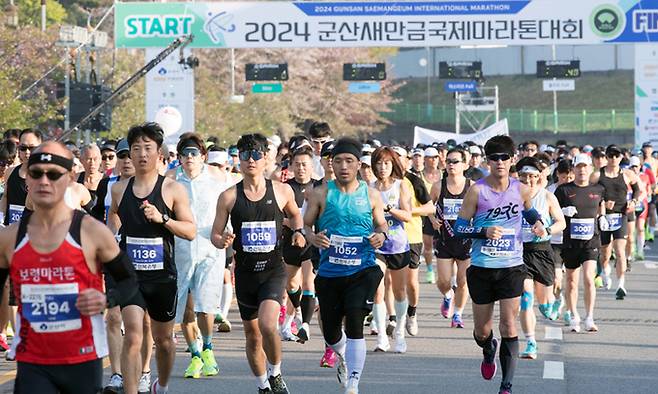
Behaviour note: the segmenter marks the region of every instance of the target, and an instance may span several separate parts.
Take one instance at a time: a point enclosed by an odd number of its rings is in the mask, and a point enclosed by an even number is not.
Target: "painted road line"
[[[646,268],[653,269],[654,269],[658,268],[658,264],[653,262],[645,262],[644,264]]]
[[[0,375],[0,386],[1,386],[15,379],[16,375],[16,370],[11,370]],[[109,357],[105,357],[103,360],[103,369],[108,368],[110,365]]]
[[[543,379],[547,379],[564,380],[564,363],[556,361],[545,361],[544,364]]]
[[[562,329],[563,328],[559,327],[546,326],[545,329],[545,339],[548,340],[562,340],[563,338],[563,334]]]

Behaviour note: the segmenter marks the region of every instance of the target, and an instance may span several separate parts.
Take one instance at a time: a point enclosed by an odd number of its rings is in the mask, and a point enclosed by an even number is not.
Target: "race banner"
[[[636,118],[635,125],[635,146],[639,147],[645,142],[650,142],[656,148],[658,148],[658,44],[635,44],[635,114]]]
[[[429,145],[435,142],[445,142],[450,139],[456,140],[457,145],[467,141],[472,141],[479,145],[484,145],[489,138],[498,135],[509,135],[509,131],[507,119],[503,119],[478,132],[469,134],[457,134],[453,132],[437,131],[416,126],[414,129],[414,146],[420,143],[427,145]]]
[[[256,2],[197,2],[177,3],[143,2],[116,3],[115,18],[115,43],[118,48],[164,47],[180,35],[195,34],[191,47],[204,48],[396,47],[408,47],[478,45],[542,45],[551,44],[574,45],[627,42],[658,42],[658,0],[465,0],[459,1],[361,2],[293,2],[278,1]]]

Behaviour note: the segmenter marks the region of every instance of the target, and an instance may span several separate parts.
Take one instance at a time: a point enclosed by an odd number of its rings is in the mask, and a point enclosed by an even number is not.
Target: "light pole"
[[[10,0],[10,2],[4,9],[4,22],[6,26],[13,28],[18,28],[18,7],[15,5],[13,0]]]
[[[430,48],[426,46],[426,57],[420,58],[419,61],[419,65],[426,68],[426,73],[427,95],[427,99],[426,110],[428,118],[430,118],[432,113],[431,104],[431,95],[430,66],[429,64]]]
[[[41,23],[42,31],[45,32],[46,30],[46,0],[41,0]]]

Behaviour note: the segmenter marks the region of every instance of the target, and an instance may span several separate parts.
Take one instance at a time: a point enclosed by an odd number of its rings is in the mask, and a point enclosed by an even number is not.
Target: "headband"
[[[68,171],[72,170],[74,164],[74,160],[52,153],[38,152],[30,155],[28,161],[28,168],[35,164],[53,164],[62,167]]]
[[[527,165],[525,166],[524,166],[517,172],[522,173],[527,173],[540,174],[540,172],[536,167]]]
[[[227,163],[228,159],[228,153],[225,151],[212,151],[208,152],[208,160],[207,158],[208,163],[224,164]]]
[[[362,151],[362,146],[358,143],[354,143],[350,141],[343,140],[339,140],[334,146],[331,154],[332,158],[340,154],[346,153],[354,155],[358,159],[360,159]]]

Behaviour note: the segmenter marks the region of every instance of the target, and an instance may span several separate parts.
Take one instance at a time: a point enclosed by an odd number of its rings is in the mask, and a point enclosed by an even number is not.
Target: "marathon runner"
[[[592,180],[602,185],[605,189],[606,219],[610,225],[608,230],[601,233],[601,262],[603,274],[603,284],[606,289],[610,289],[612,285],[610,274],[611,270],[609,264],[613,247],[615,252],[615,263],[618,282],[616,296],[617,300],[623,300],[627,294],[625,287],[625,276],[627,263],[625,248],[627,240],[628,212],[633,212],[640,196],[640,189],[637,183],[638,179],[634,172],[620,169],[620,164],[622,157],[621,149],[615,145],[611,145],[606,148],[607,165],[592,175]],[[627,190],[630,185],[632,189],[632,199],[627,202]]]
[[[257,381],[259,392],[289,393],[281,374],[281,345],[277,330],[277,317],[281,306],[287,278],[281,255],[281,239],[284,215],[289,219],[289,225],[293,232],[291,240],[293,246],[304,247],[306,242],[303,234],[302,219],[293,191],[288,185],[264,179],[268,141],[262,134],[248,134],[242,136],[237,143],[243,181],[223,192],[217,202],[216,215],[212,230],[212,243],[219,248],[225,248],[232,243],[236,253],[235,282],[235,291],[246,337],[246,352],[250,367]],[[226,231],[229,215],[234,234]]]
[[[431,190],[433,184],[440,180],[442,176],[439,166],[441,160],[437,148],[431,146],[424,149],[424,166],[421,175],[427,191]],[[426,279],[426,283],[436,283],[436,275],[434,271],[433,258],[433,243],[434,229],[429,217],[423,217],[423,254],[427,268]]]
[[[376,290],[383,277],[383,273],[375,261],[375,250],[381,248],[387,238],[387,225],[379,192],[356,178],[359,167],[362,147],[359,142],[351,138],[340,138],[332,149],[332,164],[336,179],[314,189],[310,197],[304,219],[305,229],[310,242],[320,249],[321,259],[315,282],[321,310],[321,317],[325,342],[332,347],[339,357],[337,372],[339,382],[346,387],[345,394],[356,394],[366,358],[366,344],[363,334],[363,320],[372,307]],[[345,332],[341,329],[345,321]]]
[[[8,225],[20,220],[22,213],[24,209],[27,195],[27,189],[25,181],[27,174],[28,159],[32,151],[42,143],[42,135],[40,131],[32,129],[23,129],[19,135],[20,142],[18,146],[18,155],[21,165],[13,168],[11,172],[7,177],[5,189],[0,206],[4,215],[4,225]]]
[[[604,201],[605,189],[599,184],[591,183],[590,179],[592,167],[592,160],[588,154],[579,154],[573,160],[575,177],[574,181],[559,186],[555,191],[555,195],[561,207],[566,220],[566,227],[563,233],[562,259],[567,270],[565,291],[567,311],[565,315],[565,322],[568,321],[571,332],[580,332],[581,319],[577,310],[578,292],[578,281],[582,266],[583,270],[583,283],[584,287],[586,316],[585,321],[585,330],[589,332],[599,331],[594,322],[593,314],[596,292],[594,281],[595,277],[597,260],[601,243],[600,230],[607,230],[609,226],[605,216],[605,208]]]
[[[465,196],[472,182],[464,176],[466,159],[463,149],[454,148],[449,151],[446,161],[446,177],[433,185],[430,194],[436,205],[435,214],[430,217],[435,230],[435,254],[437,258],[437,271],[438,275],[437,286],[444,298],[440,308],[443,318],[451,318],[451,328],[464,328],[462,317],[464,308],[468,300],[468,287],[466,281],[466,271],[470,265],[470,258],[471,240],[456,238],[453,229],[462,205]],[[455,263],[457,267],[457,282],[456,293],[452,287],[452,279]]]
[[[99,184],[104,175],[101,171],[101,152],[99,148],[96,144],[91,144],[83,147],[81,151],[81,161],[84,168],[84,172],[80,173],[78,177],[77,182],[84,185],[92,196],[92,198],[95,202],[96,196],[96,192]]]
[[[500,300],[500,332],[502,337],[499,356],[503,375],[499,393],[510,394],[518,355],[518,340],[516,325],[524,281],[528,274],[522,255],[522,216],[532,227],[533,232],[544,231],[537,211],[531,207],[531,196],[528,188],[509,176],[512,158],[515,148],[514,142],[507,136],[495,136],[488,140],[484,148],[491,170],[490,174],[470,187],[466,194],[455,225],[455,234],[460,237],[473,238],[471,265],[467,271],[467,280],[472,300],[474,319],[474,339],[483,350],[481,373],[484,379],[491,380],[497,371],[495,356],[499,343],[493,334],[493,321],[494,303]]]
[[[562,232],[565,227],[565,220],[557,200],[554,195],[544,188],[541,179],[546,168],[537,158],[542,153],[531,156],[526,156],[516,163],[521,182],[528,186],[532,200],[532,208],[537,211],[543,226],[539,231],[534,231],[531,225],[524,219],[522,228],[523,248],[523,259],[528,271],[528,277],[524,282],[524,290],[521,298],[520,309],[520,315],[521,325],[527,341],[526,348],[520,355],[521,358],[536,359],[538,349],[535,334],[536,317],[534,311],[534,304],[535,294],[539,304],[539,310],[545,317],[549,317],[552,312],[553,298],[553,288],[555,276],[555,261],[550,243],[551,234]]]
[[[216,203],[221,192],[229,187],[230,183],[222,180],[212,174],[204,163],[207,155],[205,144],[199,135],[192,133],[184,133],[180,138],[176,148],[181,165],[168,171],[167,175],[185,187],[197,228],[197,237],[190,241],[176,236],[175,241],[176,266],[178,274],[178,300],[176,322],[181,324],[182,331],[191,354],[191,361],[184,373],[185,378],[198,378],[202,375],[213,376],[218,374],[219,370],[213,351],[212,336],[215,315],[220,312],[220,304],[226,259],[225,250],[216,248],[211,244],[210,235],[214,217],[208,214]],[[196,338],[197,329],[201,332],[202,347],[200,350]]]
[[[120,236],[120,247],[130,256],[137,272],[140,292],[145,302],[140,306],[132,305],[121,310],[125,331],[121,363],[125,393],[135,393],[139,383],[139,392],[148,392],[149,386],[152,394],[166,393],[175,355],[175,346],[173,342],[173,330],[177,299],[177,274],[174,252],[174,235],[191,241],[196,235],[196,227],[187,194],[184,186],[159,174],[159,170],[162,166],[162,155],[163,131],[157,123],[145,123],[130,128],[127,138],[130,149],[130,156],[135,169],[134,177],[123,179],[112,186],[112,204],[109,212],[110,216],[116,216],[108,221],[111,230]],[[148,365],[148,360],[139,356],[144,336],[145,317],[147,313],[150,320],[151,333],[155,344],[158,378],[150,385],[150,372],[142,370],[142,365]],[[121,224],[117,232],[116,224]]]
[[[638,260],[644,260],[645,229],[646,221],[649,211],[649,200],[652,194],[652,186],[651,182],[652,172],[649,168],[644,168],[641,163],[641,159],[634,155],[630,160],[629,168],[638,176],[638,181],[640,186],[641,192],[640,200],[635,209],[636,222],[636,239],[629,239],[629,243],[635,245],[635,258]],[[628,268],[630,271],[630,266]]]
[[[102,359],[107,353],[102,313],[107,306],[141,303],[137,288],[135,272],[127,255],[119,249],[111,232],[101,223],[66,205],[64,195],[72,178],[73,156],[65,147],[57,142],[47,142],[33,151],[26,163],[28,194],[33,204],[33,211],[26,211],[20,221],[0,231],[0,286],[4,286],[7,275],[11,274],[15,293],[20,302],[18,309],[20,323],[16,353],[17,369],[14,393],[96,393],[101,390],[102,376]],[[104,269],[116,281],[116,287],[107,296],[103,292],[101,266],[102,262]]]

